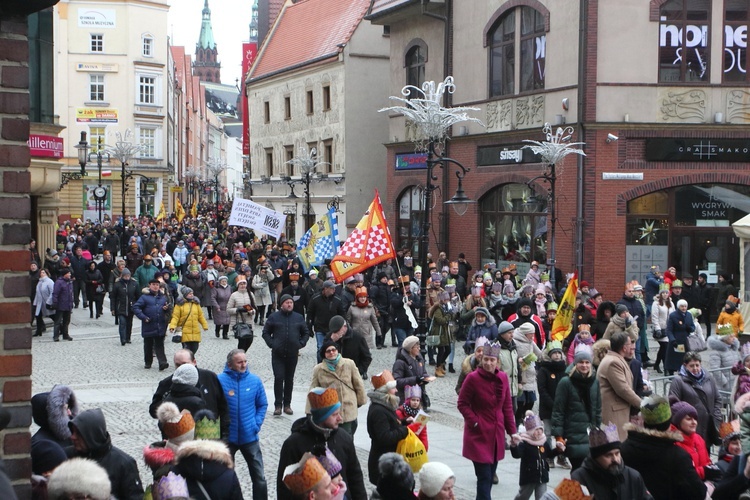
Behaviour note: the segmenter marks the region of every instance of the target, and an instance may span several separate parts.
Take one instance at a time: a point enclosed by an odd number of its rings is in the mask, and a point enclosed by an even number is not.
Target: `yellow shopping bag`
[[[409,428],[407,437],[402,440],[398,443],[396,452],[402,456],[415,474],[419,472],[423,465],[428,462],[428,455],[423,443],[413,431]]]

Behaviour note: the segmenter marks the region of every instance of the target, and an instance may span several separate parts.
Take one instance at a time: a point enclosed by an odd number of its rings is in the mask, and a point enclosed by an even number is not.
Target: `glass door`
[[[729,273],[735,283],[739,283],[739,266],[738,239],[733,233],[731,228],[722,229],[716,228],[705,229],[697,228],[674,228],[671,240],[670,259],[669,264],[677,267],[679,277],[688,272],[695,277],[702,272],[707,273],[709,283],[716,283],[720,274]]]

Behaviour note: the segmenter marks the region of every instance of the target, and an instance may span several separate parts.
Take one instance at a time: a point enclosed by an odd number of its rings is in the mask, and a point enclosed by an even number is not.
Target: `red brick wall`
[[[30,398],[31,394],[31,342],[28,269],[29,257],[24,247],[30,239],[30,175],[28,171],[30,156],[26,142],[29,134],[28,55],[26,18],[0,18],[0,143],[0,204],[4,208],[0,213],[0,325],[0,382],[3,394],[2,403],[12,416],[9,427],[0,434],[2,441],[2,455],[8,473],[15,486],[18,498],[29,498],[31,494],[29,480],[31,474],[29,426],[31,422]]]

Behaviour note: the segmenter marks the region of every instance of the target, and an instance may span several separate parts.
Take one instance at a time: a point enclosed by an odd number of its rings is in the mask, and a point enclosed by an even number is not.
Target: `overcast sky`
[[[221,83],[235,85],[235,79],[241,77],[242,43],[248,41],[251,16],[252,0],[209,0],[214,38],[217,44],[219,59],[221,63]],[[168,33],[171,37],[172,45],[185,47],[186,52],[194,56],[195,48],[200,32],[204,0],[170,0],[169,21]]]

